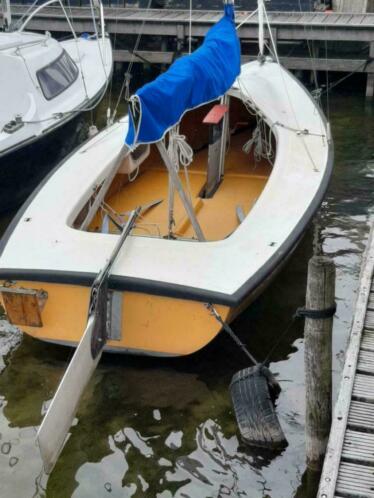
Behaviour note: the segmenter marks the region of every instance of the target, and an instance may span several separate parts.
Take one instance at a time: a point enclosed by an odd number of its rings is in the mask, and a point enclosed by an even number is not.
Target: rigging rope
[[[168,151],[171,158],[175,167],[176,171],[180,171],[179,170],[180,163],[184,168],[190,165],[193,159],[193,151],[192,147],[188,144],[186,140],[186,136],[179,134],[179,125],[170,130],[169,134],[169,138]]]
[[[112,99],[113,79],[114,79],[112,76],[109,89],[108,100],[108,105],[107,107],[109,111],[109,116],[107,119],[107,124],[111,123],[111,109]],[[115,51],[116,50],[117,36],[118,14],[119,0],[117,0],[117,6],[115,20],[114,40],[113,43],[113,51]]]
[[[104,58],[99,40],[99,36],[95,15],[93,4],[93,0],[90,0],[90,6],[93,23],[99,51],[100,57],[102,64],[104,73],[106,80],[108,79],[106,70],[105,65]],[[102,36],[102,42],[104,45],[105,38],[104,40],[104,36]],[[104,30],[104,26],[102,26],[103,31]],[[99,0],[99,4],[100,6],[100,2]],[[70,2],[70,0],[67,1]]]
[[[137,37],[129,64],[127,68],[117,101],[114,109],[113,114],[111,121],[113,123],[115,119],[118,109],[120,103],[122,98],[123,93],[126,89],[125,97],[128,102],[130,95],[130,82],[132,74],[131,74],[136,55],[136,53],[138,50],[141,39],[143,33],[146,20],[143,19],[140,30]],[[148,0],[148,4],[147,5],[146,10],[149,10],[151,5],[152,0]]]
[[[190,0],[189,5],[189,54],[191,54],[192,48],[192,0]]]
[[[192,163],[193,159],[193,151],[192,147],[188,144],[186,140],[186,136],[179,134],[179,125],[177,125],[169,131],[169,141],[167,150],[170,158],[176,171],[179,172],[181,164],[183,166],[186,182],[187,191],[189,198],[191,205],[192,203],[192,198],[191,189],[187,167]]]
[[[327,111],[327,119],[329,123],[330,121],[330,111],[329,92],[329,79],[328,60],[328,49],[326,31],[326,25],[325,28],[325,54],[326,74],[326,83]]]
[[[268,160],[272,165],[272,161],[274,154],[272,143],[272,128],[268,126],[262,114],[255,105],[244,92],[242,88],[240,79],[238,79],[238,83],[241,99],[249,114],[256,118],[256,127],[250,139],[242,147],[243,152],[249,154],[254,146],[254,157],[257,162],[263,158]]]
[[[330,85],[321,93],[325,93],[328,91],[330,91],[344,81],[358,72],[362,70],[365,70],[368,64],[372,62],[374,59],[370,56],[366,61],[362,62],[352,71],[348,74],[344,76]]]
[[[237,27],[236,25],[236,30],[239,30],[244,24],[248,22],[248,20],[258,13],[258,8],[257,8],[248,15],[246,16],[244,20],[239,23]]]
[[[87,87],[85,79],[84,74],[82,63],[81,54],[80,56],[79,44],[76,36],[74,36],[76,49],[80,68],[81,77],[84,90],[86,99],[88,100],[89,99],[88,94]],[[68,0],[68,5],[71,12],[70,4],[70,0]]]
[[[28,16],[31,11],[35,6],[38,2],[40,0],[34,0],[34,1],[29,7],[23,15],[15,22],[14,26],[14,30],[17,30],[22,24],[26,16]]]
[[[316,91],[319,88],[318,83],[317,73],[315,64],[313,40],[311,40],[311,45],[310,47],[307,31],[306,25],[307,24],[303,23],[303,27],[305,35],[305,41],[306,41],[310,59],[311,59],[312,66],[313,78],[315,89]],[[298,0],[299,8],[301,14],[302,12],[301,0]],[[311,23],[310,27],[310,31],[312,35],[313,29],[313,27]]]
[[[264,12],[268,28],[270,39],[273,46],[274,51],[279,68],[283,84],[291,110],[293,114],[296,125],[299,130],[302,130],[298,120],[296,112],[292,103],[284,76],[283,71],[279,59],[271,28],[266,9],[264,9]],[[306,143],[303,135],[301,135],[303,146],[308,156],[313,167],[313,170],[317,172],[319,171],[311,154],[309,148]]]

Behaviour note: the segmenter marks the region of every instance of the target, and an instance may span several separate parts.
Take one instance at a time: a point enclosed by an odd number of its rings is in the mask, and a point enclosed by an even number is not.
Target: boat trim
[[[103,353],[112,353],[121,355],[126,354],[141,356],[153,357],[164,358],[175,358],[183,356],[187,356],[187,354],[181,354],[165,353],[157,351],[151,351],[142,349],[132,348],[119,347],[113,346],[106,344],[103,349]],[[59,340],[53,339],[39,338],[39,340],[49,344],[54,344],[65,347],[76,348],[78,344],[78,342]],[[191,355],[195,353],[187,353]]]
[[[298,223],[288,237],[268,261],[233,294],[227,294],[204,289],[139,278],[111,275],[108,283],[111,290],[138,292],[147,294],[219,304],[230,306],[237,306],[266,279],[271,275],[301,238],[313,216],[319,208],[327,189],[331,176],[334,157],[333,142],[331,138],[328,142],[328,154],[325,172],[316,195]],[[91,286],[96,274],[85,272],[71,272],[48,270],[11,269],[0,269],[0,279],[14,279],[32,281],[40,281],[87,286]],[[74,150],[57,165],[29,197],[19,211],[9,226],[0,242],[0,257],[3,252],[12,233],[28,207],[41,189],[49,179],[76,151]],[[327,129],[327,120],[319,106],[316,106]],[[288,74],[306,91],[303,86],[292,73]],[[309,98],[314,100],[310,93],[306,92]],[[81,145],[81,147],[88,142],[88,140]]]

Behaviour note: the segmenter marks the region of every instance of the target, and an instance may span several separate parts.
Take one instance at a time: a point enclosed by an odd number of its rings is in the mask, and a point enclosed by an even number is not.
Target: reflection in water
[[[296,322],[271,357],[271,370],[278,374],[283,390],[277,402],[277,411],[290,446],[278,454],[268,453],[243,446],[239,440],[227,387],[234,372],[246,366],[246,358],[223,336],[198,353],[186,358],[158,359],[106,355],[85,392],[71,435],[54,471],[48,480],[41,472],[42,466],[34,440],[45,402],[50,399],[72,354],[71,350],[39,342],[26,337],[6,360],[7,365],[0,376],[0,466],[1,496],[45,496],[54,498],[121,497],[242,497],[303,498],[315,496],[316,477],[305,473],[304,456],[304,415],[303,322]],[[334,176],[321,215],[323,250],[334,258],[337,266],[337,315],[334,325],[334,386],[338,385],[355,296],[361,255],[365,245],[368,227],[367,222],[373,199],[374,165],[372,137],[374,118],[360,98],[337,96],[330,109],[336,152]],[[296,308],[304,303],[307,262],[312,252],[312,235],[311,230],[295,252],[286,268],[263,295],[235,322],[235,328],[257,358],[265,358],[271,346],[288,323]],[[18,335],[7,334],[0,328],[0,356],[18,343]],[[0,223],[4,226],[10,221],[4,218]]]

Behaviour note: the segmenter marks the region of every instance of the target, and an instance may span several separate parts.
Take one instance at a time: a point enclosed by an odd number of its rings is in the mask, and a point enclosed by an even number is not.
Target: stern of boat
[[[109,339],[105,350],[121,353],[145,354],[159,356],[179,356],[194,353],[210,342],[221,331],[218,322],[211,316],[204,303],[140,293],[111,291],[108,296],[108,315],[107,319]],[[86,286],[42,282],[12,281],[2,281],[0,289],[0,300],[9,321],[34,338],[63,345],[76,346],[79,342],[86,325],[90,292],[90,288]],[[226,306],[216,306],[224,320],[228,318],[230,308]]]

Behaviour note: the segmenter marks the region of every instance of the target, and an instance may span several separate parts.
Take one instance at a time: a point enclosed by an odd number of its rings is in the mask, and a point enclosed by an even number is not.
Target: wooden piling
[[[306,449],[307,465],[311,470],[321,470],[328,440],[331,422],[332,386],[332,332],[333,318],[315,318],[305,317],[305,370],[306,392]],[[332,309],[335,303],[335,267],[332,259],[322,256],[313,256],[309,262],[306,301],[306,310],[314,310],[318,311]]]
[[[368,72],[367,76],[366,93],[366,97],[369,98],[373,98],[374,96],[374,72]],[[369,55],[370,59],[374,59],[374,42],[371,42],[369,46]]]

